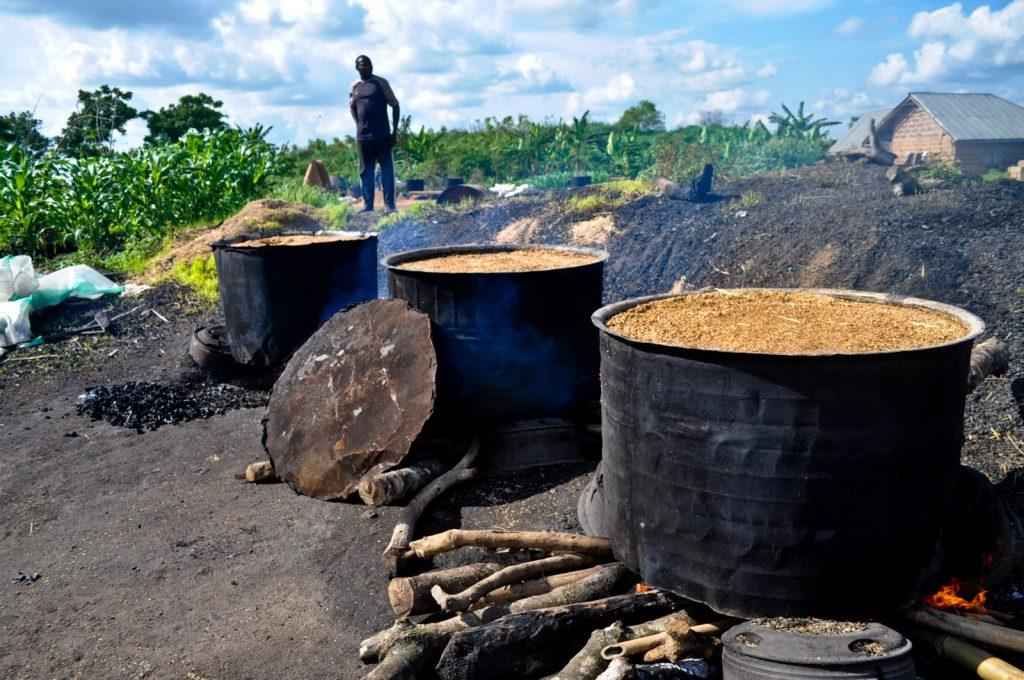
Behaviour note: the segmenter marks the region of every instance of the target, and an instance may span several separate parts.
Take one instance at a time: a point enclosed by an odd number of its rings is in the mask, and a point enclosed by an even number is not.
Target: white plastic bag
[[[0,346],[10,346],[30,341],[32,337],[29,316],[32,307],[29,298],[24,298],[19,300],[0,302]]]
[[[46,275],[38,279],[38,288],[31,296],[33,309],[39,309],[62,303],[71,297],[95,299],[107,294],[120,294],[123,288],[93,269],[85,265],[74,265]]]
[[[4,302],[25,297],[33,293],[39,285],[35,275],[31,257],[23,255],[7,256],[0,258],[0,302]]]

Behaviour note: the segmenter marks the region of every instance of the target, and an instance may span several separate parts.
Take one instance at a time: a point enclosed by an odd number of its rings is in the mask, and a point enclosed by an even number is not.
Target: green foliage
[[[383,217],[377,221],[375,226],[379,231],[396,225],[406,220],[422,219],[427,214],[437,208],[436,204],[426,201],[422,201],[413,204],[404,209]]]
[[[730,207],[739,210],[749,210],[763,203],[764,199],[764,195],[760,192],[749,190],[743,192],[738,199],[733,200]]]
[[[982,182],[995,182],[1006,179],[1010,179],[1009,173],[1005,169],[991,168],[982,174],[980,178]]]
[[[358,156],[354,139],[347,137],[343,140],[336,138],[329,141],[319,139],[310,141],[304,146],[286,145],[281,148],[279,165],[277,171],[281,176],[302,179],[309,163],[314,160],[322,160],[329,174],[342,176],[349,184],[358,184]]]
[[[967,177],[961,168],[955,163],[934,162],[927,165],[918,173],[918,177],[922,179],[931,179],[940,180],[952,183],[959,183],[964,181]]]
[[[638,132],[665,132],[665,123],[663,114],[658,110],[654,103],[648,100],[642,100],[637,104],[625,110],[614,128],[620,130],[628,130]]]
[[[264,196],[268,198],[303,203],[317,207],[323,207],[338,204],[338,195],[319,187],[303,185],[302,180],[293,178],[285,179],[276,177]]]
[[[345,230],[348,226],[351,220],[353,208],[351,204],[334,202],[321,207],[319,213],[321,217],[328,226],[330,230],[339,231]]]
[[[138,112],[129,103],[133,96],[132,92],[105,85],[94,91],[79,90],[77,109],[69,118],[58,142],[59,150],[67,156],[78,158],[96,156],[112,152],[113,132],[125,134],[125,124],[138,116]]]
[[[826,138],[824,128],[839,125],[840,121],[833,121],[825,119],[818,119],[812,114],[804,114],[804,101],[800,101],[796,115],[784,104],[782,104],[783,114],[773,113],[769,116],[769,120],[777,125],[775,135],[779,138],[821,140]]]
[[[192,290],[200,298],[209,302],[216,302],[219,298],[219,291],[217,273],[214,258],[211,254],[206,256],[195,258],[191,260],[176,263],[172,269],[171,275],[172,279]]]
[[[517,180],[518,183],[527,183],[539,189],[547,189],[564,188],[568,186],[570,179],[576,174],[571,171],[558,171],[527,177]],[[611,176],[610,170],[598,168],[588,171],[594,183],[599,183],[608,181]]]
[[[12,145],[0,150],[0,252],[49,257],[73,251],[102,256],[136,245],[158,246],[165,237],[184,225],[209,222],[226,217],[263,192],[275,164],[275,148],[265,140],[266,129],[257,128],[245,131],[237,129],[188,133],[175,144],[161,144],[103,156],[69,159],[50,152],[39,159]]]
[[[589,217],[600,212],[606,212],[626,204],[635,199],[654,192],[654,186],[649,182],[638,180],[616,180],[595,186],[589,190],[573,196],[569,199],[564,208],[564,213],[575,219],[580,219]]]
[[[162,142],[175,142],[191,129],[199,131],[206,129],[211,130],[223,129],[227,127],[223,113],[218,110],[223,106],[223,102],[216,100],[203,92],[196,95],[184,95],[174,104],[156,111],[144,111],[140,115],[147,123],[149,131],[144,141],[147,145]]]
[[[40,131],[41,121],[34,118],[31,112],[24,111],[19,113],[12,112],[0,117],[0,147],[5,147],[9,145],[17,145],[36,155],[43,153],[49,144],[49,140]]]

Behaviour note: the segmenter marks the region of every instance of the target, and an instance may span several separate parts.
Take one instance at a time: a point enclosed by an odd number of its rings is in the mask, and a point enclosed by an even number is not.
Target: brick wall
[[[926,111],[914,105],[905,109],[894,123],[891,136],[891,151],[898,156],[898,162],[904,162],[910,154],[927,153],[928,160],[953,161],[955,156],[953,140]]]
[[[1024,158],[1024,141],[989,142],[983,141],[963,141],[955,143],[955,158],[965,172],[979,174],[991,168],[1006,169]]]

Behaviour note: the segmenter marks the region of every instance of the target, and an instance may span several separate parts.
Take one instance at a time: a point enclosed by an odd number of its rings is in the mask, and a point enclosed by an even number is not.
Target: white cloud
[[[619,73],[612,77],[606,84],[597,86],[591,87],[581,94],[576,92],[572,93],[569,97],[567,105],[568,110],[575,113],[603,106],[611,103],[618,104],[629,101],[634,98],[636,91],[636,83],[633,77],[627,73]]]
[[[877,65],[872,72],[871,81],[879,85],[939,83],[950,83],[993,78],[1001,71],[1024,66],[1024,0],[1014,0],[1001,9],[993,10],[989,5],[981,6],[967,15],[959,2],[932,11],[916,13],[907,30],[908,37],[923,42],[913,53],[913,64],[901,53],[889,54],[884,62]]]
[[[866,26],[866,22],[862,18],[854,16],[840,23],[833,31],[838,35],[848,37],[860,34]]]
[[[815,112],[830,118],[844,119],[854,115],[858,115],[866,109],[877,106],[878,102],[874,101],[865,91],[850,91],[844,88],[823,89],[818,99],[811,108]]]

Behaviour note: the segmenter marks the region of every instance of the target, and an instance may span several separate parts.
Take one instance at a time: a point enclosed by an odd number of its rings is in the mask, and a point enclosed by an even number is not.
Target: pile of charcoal
[[[79,397],[76,408],[79,415],[87,415],[94,420],[104,420],[118,426],[132,428],[141,433],[145,430],[154,430],[164,425],[206,418],[235,409],[264,406],[266,402],[266,394],[219,383],[206,383],[169,386],[151,382],[130,381],[111,387],[98,387],[87,392]]]

